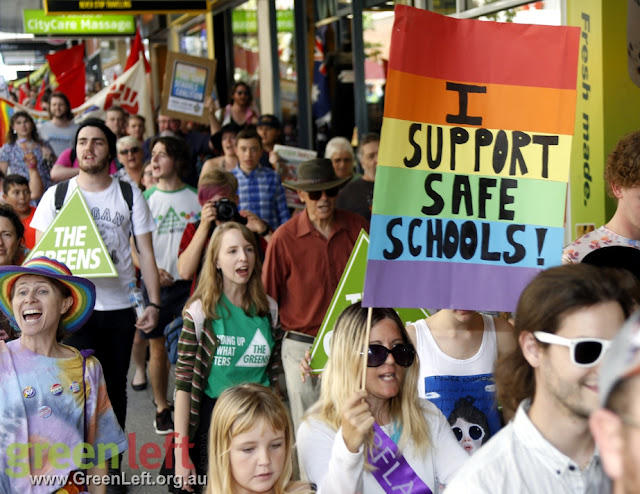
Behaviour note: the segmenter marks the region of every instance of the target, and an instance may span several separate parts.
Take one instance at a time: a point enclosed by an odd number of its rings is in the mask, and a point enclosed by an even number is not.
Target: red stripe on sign
[[[439,79],[523,86],[575,89],[576,85],[580,27],[531,25],[451,18],[420,9],[399,5],[395,9],[395,15],[390,54],[389,68],[418,75]]]

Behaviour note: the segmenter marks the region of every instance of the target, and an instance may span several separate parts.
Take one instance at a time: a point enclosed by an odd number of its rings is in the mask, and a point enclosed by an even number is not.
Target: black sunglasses
[[[134,154],[140,151],[140,147],[132,147],[134,148],[126,149],[119,150],[120,154],[126,155],[130,154]]]
[[[470,426],[468,430],[469,436],[472,440],[478,440],[482,438],[485,434],[483,429],[479,426],[474,424]],[[455,425],[452,429],[458,441],[461,441],[463,438],[463,432],[461,428]]]
[[[322,196],[323,192],[330,198],[335,197],[338,195],[340,188],[338,187],[334,187],[329,189],[321,191],[311,191],[307,192],[308,195],[311,200],[315,201],[319,200]]]
[[[397,364],[403,367],[409,367],[413,363],[415,356],[415,352],[413,348],[405,344],[395,344],[391,350],[382,345],[374,344],[369,345],[367,367],[380,367],[387,359],[389,354],[392,354],[394,359]]]

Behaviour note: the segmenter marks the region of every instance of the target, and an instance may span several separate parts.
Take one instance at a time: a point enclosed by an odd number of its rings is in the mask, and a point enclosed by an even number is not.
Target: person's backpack
[[[171,364],[176,364],[178,356],[178,343],[183,324],[183,317],[179,316],[170,323],[166,325],[164,329],[165,341],[165,346],[169,360]]]
[[[116,179],[118,181],[122,195],[128,205],[130,217],[130,235],[133,237],[136,250],[139,252],[136,239],[133,230],[133,190],[130,183]],[[69,179],[59,182],[56,186],[54,203],[55,205],[55,214],[57,215],[62,208],[69,184]]]

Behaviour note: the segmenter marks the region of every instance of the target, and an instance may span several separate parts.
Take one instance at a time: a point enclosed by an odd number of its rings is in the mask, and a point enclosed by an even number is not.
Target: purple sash
[[[368,461],[374,467],[372,474],[387,494],[432,494],[431,490],[417,475],[408,463],[404,457],[399,455],[397,446],[375,422],[373,427],[374,433],[374,446],[368,457]]]

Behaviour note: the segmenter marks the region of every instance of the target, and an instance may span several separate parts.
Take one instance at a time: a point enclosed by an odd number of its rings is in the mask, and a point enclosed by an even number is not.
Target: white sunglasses
[[[611,344],[612,341],[598,338],[579,338],[571,339],[562,337],[551,333],[540,331],[536,331],[532,333],[536,339],[543,343],[565,346],[570,348],[571,363],[579,367],[591,367],[598,364]]]

